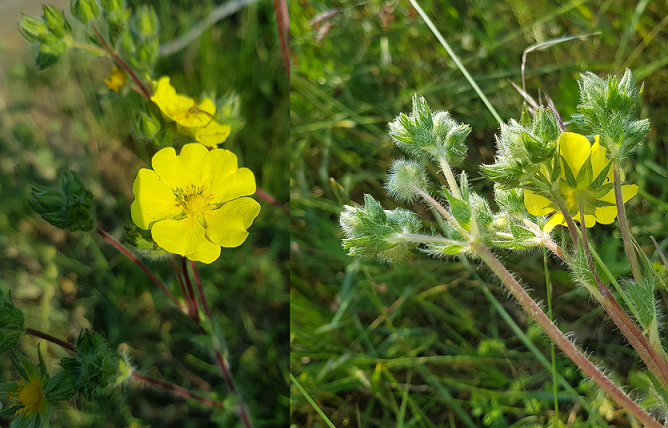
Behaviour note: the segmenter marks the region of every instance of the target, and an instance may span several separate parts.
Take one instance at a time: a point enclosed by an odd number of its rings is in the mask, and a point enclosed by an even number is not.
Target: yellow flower
[[[160,109],[165,119],[177,123],[177,132],[190,137],[207,146],[215,148],[227,139],[231,130],[229,126],[218,123],[213,117],[216,111],[214,103],[207,97],[198,104],[195,99],[181,94],[177,94],[175,89],[170,83],[170,78],[165,76],[160,78],[158,82],[153,82],[154,94],[151,99]]]
[[[599,145],[599,136],[595,136],[595,141],[592,146],[586,137],[577,133],[565,132],[560,135],[558,143],[562,161],[561,178],[559,182],[559,192],[570,214],[576,220],[580,220],[580,208],[584,207],[585,227],[593,227],[596,223],[607,224],[612,223],[616,217],[617,213],[614,190],[612,186],[613,173],[606,155],[606,149]],[[549,232],[557,225],[567,225],[563,215],[554,201],[525,189],[524,194],[525,205],[530,215],[541,216],[556,212],[543,227],[545,232]],[[622,195],[624,204],[638,192],[638,185],[622,185]],[[623,171],[620,179],[624,180]]]
[[[184,146],[179,156],[173,148],[165,148],[156,153],[152,160],[153,169],[140,169],[132,189],[136,199],[131,206],[132,219],[137,226],[145,230],[151,230],[151,234],[156,243],[168,252],[179,254],[193,260],[210,263],[219,258],[221,247],[236,247],[244,242],[248,234],[246,230],[260,211],[260,205],[252,199],[244,196],[254,194],[256,187],[253,173],[248,168],[238,168],[236,156],[232,152],[221,149],[209,150],[202,145],[192,143]]]
[[[112,66],[112,70],[110,74],[104,81],[110,90],[117,92],[121,90],[125,85],[127,81],[127,76],[125,72],[121,69],[116,66]]]
[[[17,400],[11,407],[19,407],[16,411],[15,416],[22,414],[26,417],[39,414],[42,415],[46,414],[48,407],[47,401],[44,395],[43,389],[44,385],[41,379],[35,374],[34,378],[30,377],[27,381],[23,378],[16,382],[16,390],[8,394],[9,400]]]

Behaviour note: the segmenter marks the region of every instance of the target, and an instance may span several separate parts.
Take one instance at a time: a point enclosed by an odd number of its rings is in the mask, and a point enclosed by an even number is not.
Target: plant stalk
[[[161,283],[153,273],[149,270],[147,266],[130,251],[113,237],[98,226],[96,229],[97,233],[110,243],[129,259],[142,269],[157,287],[178,307],[182,310],[186,311],[187,309],[182,302],[177,299],[166,286]]]
[[[48,341],[58,345],[62,347],[75,353],[77,352],[75,346],[70,343],[63,340],[57,338],[47,333],[42,332],[31,328],[26,328],[25,333]]]
[[[640,284],[642,278],[639,264],[635,252],[632,240],[628,221],[624,207],[623,195],[622,193],[620,167],[617,159],[613,159],[612,163],[614,181],[613,182],[617,212],[617,216],[626,254],[629,261],[634,279],[636,284]]]
[[[210,399],[196,394],[182,387],[147,376],[133,370],[132,375],[133,378],[146,382],[164,389],[184,398],[194,399],[212,407],[224,408],[224,403]]]
[[[659,428],[663,426],[633,401],[590,361],[558,328],[547,316],[511,274],[486,246],[480,242],[474,242],[472,245],[477,256],[486,264],[508,289],[532,318],[539,324],[548,335],[565,354],[615,401],[643,424],[648,427]]]

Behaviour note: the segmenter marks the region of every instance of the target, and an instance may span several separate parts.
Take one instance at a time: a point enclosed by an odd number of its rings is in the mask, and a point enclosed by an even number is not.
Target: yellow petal
[[[195,137],[197,141],[210,147],[216,148],[217,145],[225,141],[229,135],[231,130],[230,126],[223,125],[213,120],[205,127],[199,128]]]
[[[567,225],[563,215],[562,216],[561,212],[556,212],[548,221],[543,227],[543,231],[547,233],[554,229],[557,225],[561,225],[565,226]]]
[[[593,215],[585,214],[585,225],[588,229],[589,228],[593,227],[596,223],[596,219],[595,215]],[[580,213],[578,211],[577,215],[579,220]]]
[[[167,110],[171,110],[171,108],[176,102],[176,90],[170,83],[170,78],[166,76],[162,76],[157,82],[152,82],[154,87],[154,93],[151,99],[158,106],[162,112],[166,114]],[[169,115],[168,117],[173,120]]]
[[[524,190],[524,200],[527,211],[531,214],[535,216],[542,216],[550,213],[556,210],[553,206],[552,202],[548,199],[533,192],[529,190]]]
[[[200,245],[206,245],[205,229],[194,216],[188,216],[179,220],[169,219],[157,222],[153,226],[151,230],[152,237],[158,245],[170,253],[179,254],[183,256],[190,254],[196,253]]]
[[[208,171],[202,171],[202,161],[208,153],[208,149],[200,144],[192,143],[184,146],[178,156],[173,148],[169,147],[161,150],[155,154],[152,160],[152,166],[155,171],[172,189],[185,188],[191,185],[200,186],[204,184],[208,177]]]
[[[201,241],[197,248],[195,252],[185,255],[189,260],[198,261],[209,264],[216,260],[220,256],[221,250],[221,246],[213,243],[206,239]]]
[[[197,106],[197,108],[201,111],[205,112],[212,116],[216,113],[216,109],[215,105],[212,100],[208,98],[204,98]]]
[[[591,159],[593,174],[593,178],[595,179],[605,167],[609,162],[605,155],[606,155],[606,149],[599,145],[599,138],[598,134],[595,138],[595,141],[591,148]],[[613,172],[611,168],[609,173]]]
[[[602,224],[609,224],[613,223],[617,215],[617,210],[616,206],[609,206],[605,207],[596,207],[595,212],[596,221]]]
[[[240,197],[254,194],[256,189],[255,181],[253,173],[247,168],[238,169],[236,156],[230,151],[222,149],[210,150],[202,162],[202,170],[210,174],[209,176],[213,197],[211,203],[215,204],[231,200]]]
[[[585,136],[576,133],[564,132],[559,138],[560,153],[564,157],[575,177],[577,177],[579,170],[586,161],[591,151],[591,145]]]
[[[131,215],[134,223],[139,227],[143,229],[148,230],[153,222],[164,219],[173,217],[179,214],[183,209],[176,204],[175,196],[170,188],[154,171],[147,169],[141,169],[138,173],[133,185],[133,191],[135,199],[131,206]]]
[[[205,212],[205,218],[207,226],[206,231],[208,238],[215,243],[225,247],[235,247],[241,245],[245,240],[248,235],[247,229],[259,213],[261,205],[251,198],[240,198],[235,200],[228,202],[219,209]]]

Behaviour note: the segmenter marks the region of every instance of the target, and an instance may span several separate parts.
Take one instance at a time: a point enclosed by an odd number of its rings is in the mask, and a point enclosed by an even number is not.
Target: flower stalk
[[[621,180],[620,167],[618,159],[613,159],[612,162],[613,174],[614,180],[613,180],[618,220],[626,254],[629,261],[634,279],[636,283],[640,283],[642,277],[632,241],[627,216],[623,204]]]

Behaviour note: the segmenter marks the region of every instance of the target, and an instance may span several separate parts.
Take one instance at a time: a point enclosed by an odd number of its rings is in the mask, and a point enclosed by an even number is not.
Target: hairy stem
[[[620,167],[618,161],[614,158],[612,167],[613,169],[615,201],[617,210],[617,216],[626,254],[629,261],[634,279],[637,284],[640,284],[642,276],[641,277],[640,267],[636,255],[632,240],[628,221],[624,207],[623,195],[622,193]]]
[[[564,218],[567,224],[568,229],[573,241],[574,246],[577,246],[579,239],[576,227],[572,217],[569,212],[566,206],[564,201],[558,193],[553,191],[552,195]]]
[[[243,424],[244,428],[252,428],[252,426],[247,408],[241,395],[237,389],[227,360],[218,348],[214,346],[216,361],[220,368],[224,379],[229,391],[237,396],[237,402],[240,418]],[[190,262],[196,285],[198,289],[201,302],[205,313],[211,324],[213,331],[215,335],[215,329],[212,316],[201,281],[196,262],[191,260]],[[185,276],[189,276],[185,263],[183,269]]]
[[[129,259],[142,269],[157,287],[178,307],[183,310],[187,309],[171,292],[166,286],[162,284],[143,262],[137,258],[134,254],[109,234],[99,227],[96,228],[97,233],[110,243]]]
[[[224,403],[210,399],[196,394],[182,387],[147,376],[133,370],[132,375],[133,378],[152,384],[184,398],[194,399],[212,407],[224,408]]]
[[[590,361],[586,357],[558,328],[547,316],[505,267],[484,244],[477,242],[473,244],[476,255],[486,264],[508,289],[532,318],[536,321],[563,352],[584,372],[605,391],[609,394],[611,398],[647,427],[658,428],[663,426],[640,407],[619,388]]]
[[[58,345],[75,353],[77,352],[75,346],[70,343],[63,340],[57,338],[51,335],[31,328],[26,328],[25,333],[33,336],[38,337]]]
[[[453,195],[461,199],[462,197],[461,193],[456,180],[449,164],[445,158],[441,157],[440,161],[440,165],[448,184],[448,186]]]
[[[472,240],[471,234],[463,228],[449,212],[440,204],[433,198],[428,194],[417,186],[413,186],[413,189],[418,193],[431,205],[449,222],[450,222],[452,226],[456,228],[459,233],[468,241]]]
[[[193,307],[193,312],[192,317],[195,322],[199,324],[199,306],[188,272],[187,267],[186,258],[181,255],[181,267],[185,280],[187,291]]]
[[[267,193],[259,188],[256,188],[255,195],[269,203],[277,207],[283,211],[289,218],[290,215],[290,211],[285,205],[278,201],[271,195]]]
[[[71,41],[71,46],[79,49],[84,50],[95,53],[100,55],[109,57],[110,56],[107,51],[96,46],[92,45],[85,44],[72,40]]]

